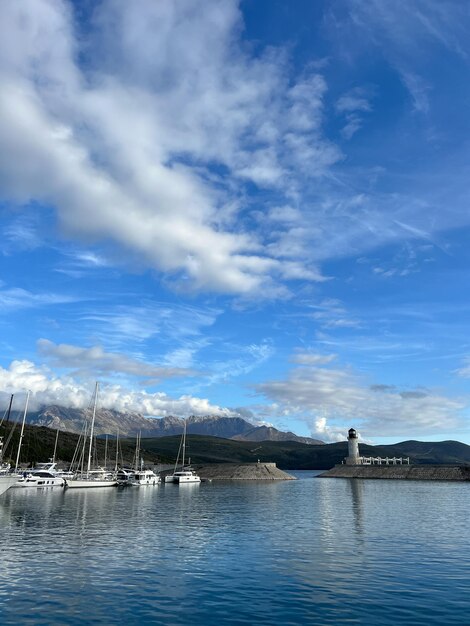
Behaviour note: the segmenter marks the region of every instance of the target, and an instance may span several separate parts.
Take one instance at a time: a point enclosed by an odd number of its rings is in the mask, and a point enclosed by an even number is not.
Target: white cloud
[[[327,431],[333,439],[346,431],[349,424],[360,428],[368,438],[393,435],[399,437],[414,435],[427,435],[451,431],[461,425],[461,413],[466,405],[462,400],[443,396],[436,392],[422,390],[400,391],[391,386],[376,385],[372,388],[354,372],[344,369],[332,369],[313,366],[292,369],[286,379],[272,380],[255,386],[256,391],[264,395],[268,400],[277,404],[283,413],[302,418],[311,426],[313,436],[324,438]]]
[[[327,355],[317,354],[309,352],[300,351],[292,356],[291,361],[299,365],[309,365],[309,366],[325,364],[329,363],[336,359],[336,355],[334,354]]]
[[[20,288],[0,289],[0,311],[9,312],[24,309],[55,305],[60,304],[65,304],[79,301],[81,299],[74,296],[49,293],[36,293]]]
[[[321,126],[325,80],[316,73],[288,83],[284,53],[272,51],[251,58],[236,41],[241,18],[236,1],[207,1],[203,10],[186,0],[165,3],[145,1],[139,3],[105,2],[95,9],[93,34],[74,32],[73,5],[63,1],[38,0],[24,4],[8,0],[3,5],[0,44],[2,90],[0,103],[2,152],[0,178],[5,191],[20,204],[34,198],[55,207],[65,236],[88,241],[104,240],[116,243],[128,258],[157,269],[188,288],[241,294],[258,293],[262,284],[267,295],[280,295],[286,292],[275,285],[278,280],[318,280],[318,272],[293,270],[279,259],[264,257],[261,239],[244,231],[235,220],[221,228],[227,208],[241,190],[242,178],[263,186],[291,185],[288,178],[293,167],[301,167],[318,176],[339,158],[339,151],[322,137]],[[228,177],[215,176],[208,170],[213,163],[227,169]]]
[[[464,365],[460,368],[454,371],[459,375],[457,376],[459,376],[463,378],[470,378],[470,357],[467,357],[464,361]]]
[[[31,393],[30,406],[31,410],[36,410],[42,406],[53,404],[75,408],[86,408],[90,401],[94,386],[93,382],[82,383],[69,376],[57,377],[47,367],[35,365],[32,361],[12,361],[8,369],[0,368],[0,401],[5,408],[12,392],[19,398],[29,389]],[[143,391],[132,391],[120,385],[101,384],[100,389],[100,407],[121,411],[132,411],[152,416],[175,415],[179,416],[215,414],[229,416],[235,415],[231,410],[213,404],[207,399],[184,395],[178,398],[173,398],[162,392],[150,393]]]
[[[114,374],[124,374],[143,379],[147,379],[146,384],[154,383],[160,379],[178,376],[189,376],[195,373],[186,368],[170,367],[151,364],[139,359],[132,358],[127,355],[119,353],[106,352],[101,346],[96,346],[85,348],[68,344],[56,344],[46,339],[39,339],[37,343],[38,353],[49,361],[54,367],[72,369],[78,374],[99,377]]]

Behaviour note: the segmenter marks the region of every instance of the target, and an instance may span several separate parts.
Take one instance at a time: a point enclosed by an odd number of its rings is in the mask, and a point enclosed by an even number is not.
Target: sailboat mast
[[[186,420],[185,418],[184,423],[183,437],[182,454],[182,468],[184,468],[185,461],[185,457],[186,437]]]
[[[140,450],[140,444],[141,432],[140,430],[136,437],[136,442],[135,463],[135,470],[137,471],[139,470]]]
[[[88,479],[91,468],[92,451],[94,431],[94,427],[97,403],[99,387],[99,383],[96,381],[95,390],[95,394],[94,398],[93,411],[91,424],[90,433],[89,450],[88,454],[87,475]]]
[[[116,444],[116,456],[115,467],[115,471],[116,473],[118,469],[119,459],[119,428],[117,429]]]
[[[19,442],[15,467],[15,472],[17,472],[19,464],[19,461],[22,443],[24,432],[25,421],[26,417],[30,394],[30,391],[28,391],[27,394],[21,429]]]
[[[107,464],[107,459],[108,441],[108,435],[106,435],[105,440],[105,445],[104,462],[104,467],[106,470]]]
[[[14,398],[14,394],[11,394],[10,400],[5,423],[9,423],[10,416],[11,412],[12,404]]]
[[[55,442],[54,450],[53,455],[52,462],[55,462],[57,449],[58,439],[59,432],[59,428],[57,428]]]

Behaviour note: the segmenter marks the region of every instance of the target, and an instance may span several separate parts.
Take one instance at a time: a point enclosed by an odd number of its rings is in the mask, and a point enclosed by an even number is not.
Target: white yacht
[[[134,472],[134,476],[131,484],[138,486],[147,485],[157,485],[160,481],[160,477],[151,470],[147,469],[141,469],[143,470],[138,470]]]
[[[165,476],[165,483],[187,484],[192,483],[200,483],[201,479],[190,466],[185,466],[186,438],[186,421],[185,419],[183,433],[173,474]],[[181,469],[177,470],[180,453],[182,450],[182,462]]]
[[[136,438],[136,448],[134,462],[134,469],[122,469],[118,471],[117,476],[118,484],[123,485],[141,486],[148,485],[157,485],[160,481],[160,477],[151,470],[149,469],[144,469],[144,462],[140,455],[141,451],[141,433],[139,433]]]
[[[64,479],[55,469],[57,464],[53,462],[46,463],[41,463],[32,469],[24,472],[22,477],[13,485],[16,488],[37,487],[63,487],[65,483]]]
[[[116,479],[118,486],[127,486],[133,484],[134,478],[134,470],[127,468],[119,468],[116,473]]]
[[[191,467],[187,466],[178,471],[175,472],[172,477],[174,482],[178,484],[196,483],[200,483],[201,479]]]

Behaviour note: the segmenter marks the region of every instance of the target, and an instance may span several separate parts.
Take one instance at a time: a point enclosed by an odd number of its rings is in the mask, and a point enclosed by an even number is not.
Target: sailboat
[[[3,437],[0,437],[0,495],[2,494],[17,483],[20,477],[18,475],[10,473],[10,463],[3,463]]]
[[[136,438],[136,448],[133,468],[122,468],[118,470],[116,476],[118,485],[123,486],[133,486],[156,485],[160,483],[160,477],[151,470],[149,469],[145,469],[143,465],[143,460],[140,455],[141,447],[141,433],[139,433]]]
[[[144,469],[143,464],[143,460],[140,455],[141,447],[141,433],[139,433],[138,437],[137,435],[136,445],[135,468],[133,477],[131,484],[136,486],[151,485],[157,485],[160,481],[160,477],[151,470],[149,469]]]
[[[187,423],[185,419],[182,438],[173,474],[165,477],[165,482],[175,483],[179,484],[200,483],[201,479],[191,467],[190,464],[185,466],[186,436]],[[182,463],[180,471],[176,469],[178,464],[179,456],[181,449],[182,451]]]
[[[87,488],[108,487],[115,486],[117,483],[113,475],[101,468],[92,469],[92,454],[93,446],[94,428],[99,389],[99,383],[96,383],[93,401],[93,407],[90,431],[88,437],[89,441],[87,467],[86,471],[77,472],[73,477],[65,481],[65,488]],[[85,427],[83,443],[83,453],[82,460],[83,460],[86,448],[87,438],[86,427]]]
[[[10,464],[3,463],[3,437],[0,438],[0,495],[16,484],[21,479],[21,475],[18,472],[19,462],[22,442],[24,434],[24,429],[30,394],[29,390],[27,393],[25,407],[23,415],[21,430],[14,472],[10,469]],[[7,422],[8,421],[13,399],[13,394],[10,400]]]

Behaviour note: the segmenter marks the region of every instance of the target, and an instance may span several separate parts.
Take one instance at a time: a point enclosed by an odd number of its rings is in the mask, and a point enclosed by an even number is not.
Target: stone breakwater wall
[[[240,480],[244,481],[251,480],[262,480],[266,481],[285,480],[295,480],[295,477],[277,468],[275,463],[261,463],[239,464],[233,464],[231,463],[217,464],[197,465],[193,467],[201,478],[214,481],[219,480]]]
[[[416,480],[464,481],[470,481],[470,466],[428,465],[407,465],[377,466],[358,466],[336,465],[335,467],[317,476],[319,477],[330,478],[346,478],[379,479]]]

